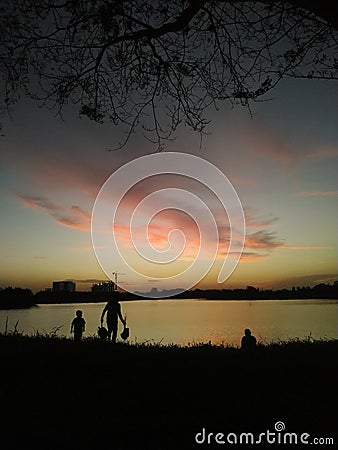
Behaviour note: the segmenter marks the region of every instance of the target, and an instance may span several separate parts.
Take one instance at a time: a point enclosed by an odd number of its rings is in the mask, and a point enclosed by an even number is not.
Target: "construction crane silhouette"
[[[111,275],[114,275],[114,281],[115,285],[114,290],[117,290],[118,284],[117,285],[118,281],[118,275],[124,275],[126,274],[119,272],[115,271],[111,273],[113,274]]]

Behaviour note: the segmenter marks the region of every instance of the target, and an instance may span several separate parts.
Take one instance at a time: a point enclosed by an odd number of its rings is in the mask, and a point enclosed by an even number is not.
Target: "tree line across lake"
[[[257,300],[280,299],[338,299],[338,280],[331,284],[326,284],[322,283],[311,287],[293,287],[292,289],[266,290],[248,286],[244,289],[220,289],[206,290],[196,289],[186,291],[175,296],[175,298],[182,299],[197,298],[211,300]],[[103,302],[108,300],[114,294],[107,292],[93,292],[85,291],[67,292],[41,291],[34,294],[31,290],[17,287],[7,287],[5,288],[0,288],[0,309],[5,309],[28,308],[38,304],[71,303],[82,303]],[[127,301],[138,300],[148,298],[125,292],[119,292],[120,301]]]

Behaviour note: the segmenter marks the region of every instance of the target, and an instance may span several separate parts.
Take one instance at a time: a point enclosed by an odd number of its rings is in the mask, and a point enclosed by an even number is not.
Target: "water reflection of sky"
[[[206,343],[210,341],[214,344],[239,345],[244,328],[249,328],[261,343],[297,338],[304,339],[310,336],[315,339],[328,338],[338,338],[338,300],[315,300],[229,301],[174,300],[121,302],[123,314],[126,314],[131,333],[130,342],[190,344]],[[69,336],[70,324],[77,308],[82,310],[86,321],[86,336],[95,335],[99,324],[100,315],[104,304],[43,305],[27,310],[0,311],[0,332],[4,332],[8,317],[8,331],[13,330],[17,323],[18,331],[33,335],[36,331],[49,333],[58,328],[58,334]]]

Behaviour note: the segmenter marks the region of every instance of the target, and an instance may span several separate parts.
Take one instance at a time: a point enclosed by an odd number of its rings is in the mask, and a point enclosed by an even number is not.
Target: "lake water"
[[[226,344],[238,346],[244,329],[250,328],[259,341],[265,343],[293,338],[305,339],[309,336],[315,339],[338,339],[338,300],[298,300],[210,301],[193,299],[191,300],[150,300],[127,302],[121,302],[123,314],[127,314],[127,320],[130,331],[129,342],[144,342],[185,345],[210,341],[214,344]],[[81,309],[86,322],[86,336],[92,336],[96,333],[104,303],[89,304],[43,305],[26,310],[0,310],[0,332],[4,332],[8,319],[8,331],[13,330],[17,322],[17,331],[33,335],[36,331],[49,333],[58,328],[58,335],[70,336],[70,325],[77,309]]]

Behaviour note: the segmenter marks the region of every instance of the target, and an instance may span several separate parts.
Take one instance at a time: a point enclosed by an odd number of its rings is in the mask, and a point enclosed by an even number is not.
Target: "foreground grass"
[[[1,373],[0,395],[3,415],[1,423],[1,446],[4,450],[17,449],[53,450],[70,449],[185,449],[205,447],[194,443],[194,437],[203,427],[212,432],[261,432],[274,429],[275,422],[283,420],[288,431],[306,432],[318,436],[335,436],[337,419],[336,411],[337,399],[336,378],[338,341],[298,341],[282,342],[258,347],[254,354],[246,354],[236,348],[205,345],[186,347],[151,345],[110,344],[91,337],[78,344],[70,340],[53,335],[29,337],[15,334],[0,336]]]

